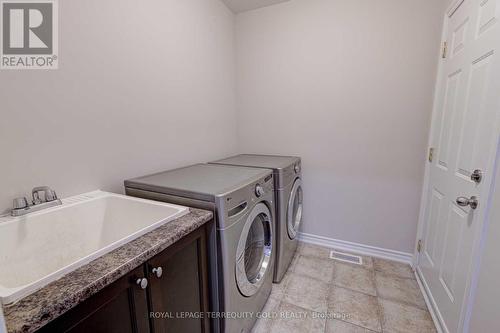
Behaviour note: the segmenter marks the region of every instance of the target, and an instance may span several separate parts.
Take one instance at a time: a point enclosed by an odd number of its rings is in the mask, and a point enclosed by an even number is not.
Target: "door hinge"
[[[446,40],[444,43],[443,41],[442,57],[444,60],[447,56],[447,52],[448,48]]]
[[[429,148],[428,159],[428,160],[431,164],[433,161],[434,152],[434,148]]]
[[[422,239],[418,240],[417,247],[417,252],[420,253],[422,249],[422,240],[420,240]]]

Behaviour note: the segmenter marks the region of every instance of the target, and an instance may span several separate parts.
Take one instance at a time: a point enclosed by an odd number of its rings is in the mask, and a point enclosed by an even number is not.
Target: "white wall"
[[[10,207],[12,198],[24,195],[37,185],[50,185],[63,197],[99,188],[121,192],[124,179],[202,161],[223,157],[236,152],[236,118],[234,110],[234,15],[218,0],[149,0],[140,2],[129,0],[100,0],[70,1],[59,1],[60,51],[60,69],[53,71],[0,71],[0,212]]]
[[[237,15],[235,36],[234,16],[219,0],[148,0],[139,4],[130,0],[60,1],[60,69],[53,71],[0,71],[0,213],[10,208],[12,198],[25,195],[36,185],[51,185],[63,197],[99,188],[121,192],[123,179],[234,154],[240,141],[239,151],[299,155],[303,157],[306,204],[305,232],[403,251],[411,251],[414,240],[441,24],[442,3],[432,0],[296,0]],[[235,82],[238,105],[235,112]]]
[[[240,14],[236,17],[237,97],[240,151],[297,155],[302,156],[305,198],[304,232],[412,253],[415,238],[429,124],[440,41],[443,3],[435,0],[294,0],[286,3]]]

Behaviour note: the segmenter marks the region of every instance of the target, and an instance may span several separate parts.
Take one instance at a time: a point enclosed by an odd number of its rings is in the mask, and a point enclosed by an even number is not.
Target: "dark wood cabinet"
[[[150,309],[153,313],[161,313],[164,318],[152,316],[152,331],[156,333],[165,332],[185,332],[200,333],[209,332],[208,322],[205,314],[208,310],[208,299],[202,292],[208,288],[207,283],[208,275],[206,261],[201,259],[205,257],[206,241],[204,237],[199,237],[195,234],[187,237],[176,244],[170,249],[152,259],[148,264],[148,270],[151,282],[149,291]],[[156,276],[160,268],[164,272],[160,277]]]
[[[68,332],[72,333],[103,332],[109,333],[150,332],[150,324],[147,315],[148,309],[146,292],[136,285],[136,280],[144,276],[143,266],[137,268],[104,289],[100,292],[68,312],[59,318],[40,329],[40,332]]]
[[[209,311],[207,240],[208,223],[188,235],[142,265],[138,267],[90,298],[40,329],[39,332],[102,333],[144,333],[148,332],[205,333],[210,332],[210,324],[205,312]],[[143,279],[147,279],[148,283],[145,288]]]

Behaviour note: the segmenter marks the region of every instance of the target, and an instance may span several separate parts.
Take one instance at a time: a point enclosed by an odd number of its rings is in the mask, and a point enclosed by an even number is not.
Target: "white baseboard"
[[[413,265],[413,254],[382,248],[376,247],[345,241],[330,238],[306,233],[299,233],[299,241],[303,242],[337,249],[363,255],[391,260],[405,263]],[[432,318],[435,324],[438,333],[446,333],[447,331],[444,325],[442,325],[442,319],[435,310],[435,304],[426,287],[420,277],[417,271],[415,271],[416,279]]]
[[[299,241],[312,244],[333,248],[363,255],[386,259],[406,263],[412,265],[413,255],[410,253],[403,252],[356,243],[340,240],[330,238],[306,233],[299,233]]]

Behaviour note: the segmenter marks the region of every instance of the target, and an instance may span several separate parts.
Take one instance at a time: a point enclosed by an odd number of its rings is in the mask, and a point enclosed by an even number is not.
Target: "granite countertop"
[[[13,304],[4,306],[4,313],[8,332],[31,332],[35,331],[98,292],[121,277],[142,264],[213,218],[213,213],[209,211],[191,208],[189,213],[162,226],[140,237],[72,272],[53,282],[34,293],[25,297]]]

